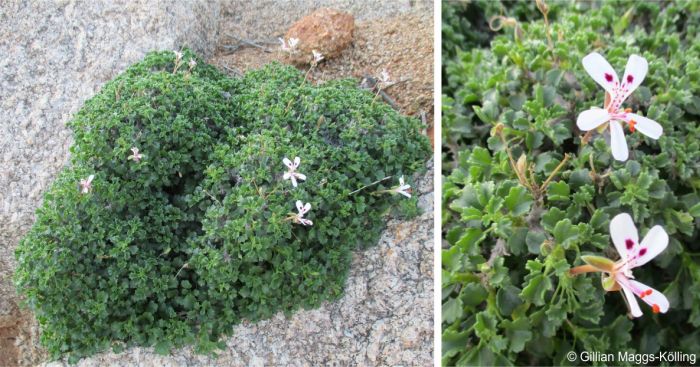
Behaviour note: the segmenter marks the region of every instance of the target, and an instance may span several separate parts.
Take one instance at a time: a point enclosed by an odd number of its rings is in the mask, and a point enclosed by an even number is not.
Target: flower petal
[[[577,125],[580,130],[585,131],[589,131],[594,129],[606,122],[609,121],[609,114],[606,110],[597,108],[594,108],[584,111],[578,115],[577,121]]]
[[[626,213],[622,213],[615,216],[610,222],[610,236],[621,258],[625,261],[630,258],[639,241],[638,236],[638,231],[630,215]]]
[[[287,172],[286,171],[283,175],[283,179],[286,180],[290,179],[290,178],[292,174],[293,173]]]
[[[648,71],[648,64],[646,59],[637,55],[631,55],[628,60],[622,79],[621,85],[622,93],[620,103],[626,99],[643,81]]]
[[[651,306],[654,313],[666,313],[668,310],[670,305],[668,300],[663,293],[635,280],[630,279],[626,281],[628,281],[631,286],[631,290],[635,292],[643,301]]]
[[[295,189],[298,185],[296,178],[294,175],[290,175],[290,179],[292,183],[293,187],[295,187]]]
[[[398,193],[403,195],[408,198],[411,198],[411,194],[405,191],[401,190],[399,191],[398,192]]]
[[[638,130],[645,135],[653,139],[658,139],[663,133],[663,129],[661,125],[655,121],[640,115],[635,114],[631,113],[627,113],[627,122],[634,121],[634,128]]]
[[[303,212],[304,206],[302,201],[298,200],[296,202],[296,206],[299,213],[303,214]]]
[[[630,313],[633,317],[641,317],[643,314],[641,310],[633,292],[625,286],[626,285],[621,284],[622,293],[629,309]]]
[[[628,159],[629,153],[622,126],[620,124],[618,121],[612,120],[610,122],[611,140],[611,144],[612,154],[615,159],[619,161],[625,161]]]
[[[290,169],[294,169],[294,167],[291,161],[286,157],[284,157],[283,160],[284,165],[288,167]]]
[[[294,173],[294,177],[295,175],[297,179],[304,181],[306,180],[306,176],[304,174],[298,173]]]
[[[596,52],[592,52],[583,58],[582,63],[585,69],[591,77],[609,93],[610,93],[614,100],[614,89],[618,84],[619,81],[616,73],[612,67],[603,56]]]
[[[636,258],[633,263],[632,267],[638,267],[643,265],[650,261],[663,251],[665,250],[668,245],[669,239],[668,235],[662,227],[658,225],[652,227],[643,239],[638,249],[635,253]]]
[[[308,212],[311,208],[311,204],[310,203],[306,203],[304,207],[303,208],[303,212],[304,214]]]
[[[294,158],[294,166],[292,167],[297,168],[300,164],[300,156],[299,158],[298,156]]]

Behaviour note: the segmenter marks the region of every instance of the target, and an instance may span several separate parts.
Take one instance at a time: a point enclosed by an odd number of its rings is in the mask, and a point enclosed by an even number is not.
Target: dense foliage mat
[[[383,215],[401,199],[391,188],[398,185],[399,177],[421,169],[431,150],[418,120],[402,116],[350,80],[311,85],[295,68],[273,64],[235,79],[225,76],[186,50],[181,56],[169,51],[154,52],[105,85],[99,94],[89,100],[69,124],[75,135],[70,162],[46,194],[35,224],[16,250],[18,264],[15,281],[42,325],[42,341],[53,357],[68,356],[72,361],[112,346],[116,351],[130,345],[154,346],[160,353],[189,342],[206,352],[224,344],[219,339],[241,321],[267,318],[278,312],[312,307],[341,296],[353,249],[376,243],[383,226]],[[307,176],[293,187],[283,160],[301,157],[295,172]],[[295,202],[310,203],[311,209],[301,219]]]
[[[697,60],[700,55],[700,3],[693,1],[663,2],[556,2],[557,14],[544,21],[547,4],[530,2],[518,10],[531,9],[529,21],[504,9],[476,1],[470,4],[486,17],[499,16],[517,18],[520,34],[505,26],[483,49],[478,42],[449,54],[443,49],[447,91],[443,98],[443,233],[445,240],[442,256],[442,359],[444,365],[570,365],[566,352],[618,353],[700,352],[700,246],[698,225],[700,216],[700,125],[700,71]],[[633,275],[663,292],[671,303],[669,312],[655,315],[647,305],[641,318],[629,319],[625,302],[618,292],[604,292],[599,274],[571,275],[569,270],[582,264],[582,254],[618,258],[609,234],[610,219],[621,213],[629,213],[640,230],[640,238],[655,225],[661,225],[671,238],[667,249]],[[588,135],[576,128],[577,115],[593,106],[603,107],[604,93],[582,67],[582,58],[593,51],[601,53],[620,72],[632,53],[648,59],[649,71],[644,81],[624,105],[662,124],[664,134],[656,141],[624,128],[631,155],[625,163],[613,159],[605,130]],[[483,21],[463,28],[452,18],[448,29],[479,33],[462,35],[463,40],[483,40]],[[614,365],[631,363],[615,359]]]

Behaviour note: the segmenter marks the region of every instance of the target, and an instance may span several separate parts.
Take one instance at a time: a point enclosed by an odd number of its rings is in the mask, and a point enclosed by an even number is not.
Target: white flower
[[[190,70],[192,70],[197,64],[197,63],[195,59],[190,59],[189,63],[188,64]]]
[[[131,160],[135,160],[133,161],[138,162],[141,160],[142,156],[143,155],[139,153],[139,149],[135,147],[132,147],[131,150],[133,154],[127,157],[129,158],[126,159]]]
[[[288,171],[284,173],[283,178],[285,180],[289,179],[292,183],[293,187],[297,187],[297,180],[305,181],[306,177],[304,174],[298,173],[296,171],[300,164],[300,157],[295,157],[293,162],[286,157],[284,157],[283,161],[284,165],[288,167]]]
[[[86,194],[91,190],[91,183],[94,178],[94,175],[90,175],[87,179],[84,179],[80,180],[80,189],[81,193]]]
[[[297,46],[299,42],[299,39],[297,38],[289,38],[288,43],[289,41],[289,45],[292,50],[296,49]]]
[[[390,76],[387,70],[385,69],[383,69],[380,74],[379,81],[386,85],[390,83]]]
[[[312,50],[313,58],[313,64],[316,65],[321,61],[325,58],[324,57],[323,54],[315,50]]]
[[[669,308],[669,302],[663,293],[633,279],[632,269],[642,266],[653,259],[667,247],[669,238],[664,229],[658,225],[651,228],[640,244],[639,242],[638,231],[629,214],[623,213],[614,217],[610,223],[610,234],[613,242],[621,258],[618,262],[614,262],[606,258],[597,256],[582,256],[583,260],[597,271],[603,272],[603,288],[607,291],[621,290],[633,318],[642,316],[642,312],[636,300],[635,295],[651,306],[654,313],[666,313]]]
[[[291,53],[295,52],[300,39],[296,38],[290,38],[286,41],[282,38],[278,38],[281,44],[281,49],[286,52]]]
[[[183,55],[181,52],[177,51],[173,51],[174,55],[175,53],[176,58],[176,62],[178,62],[182,59]]]
[[[405,184],[404,180],[404,176],[399,177],[399,186],[396,187],[392,189],[393,192],[406,196],[407,198],[411,198],[411,186],[407,184]]]
[[[630,109],[624,110],[620,108],[625,100],[643,82],[648,70],[648,64],[645,58],[637,55],[631,55],[628,60],[621,83],[611,65],[599,54],[594,52],[584,57],[582,61],[584,68],[593,79],[606,90],[606,100],[604,109],[594,108],[582,112],[577,119],[577,126],[583,131],[593,130],[606,123],[610,125],[612,155],[616,160],[623,161],[627,160],[629,153],[621,122],[629,123],[631,133],[638,130],[643,134],[653,139],[657,139],[664,133],[661,125],[651,119],[632,113]]]
[[[310,211],[311,207],[310,203],[303,204],[303,202],[299,200],[296,201],[296,205],[298,212],[298,213],[294,215],[293,219],[295,223],[301,224],[305,226],[309,226],[313,225],[313,221],[303,218],[306,213]]]

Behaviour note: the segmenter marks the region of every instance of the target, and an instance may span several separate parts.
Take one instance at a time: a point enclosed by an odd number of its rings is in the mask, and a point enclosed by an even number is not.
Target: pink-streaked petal
[[[313,224],[314,223],[310,220],[301,218],[300,221],[301,224],[307,226],[312,226]]]
[[[648,64],[646,59],[637,55],[631,55],[628,60],[621,82],[622,94],[620,102],[621,103],[642,83],[648,71]]]
[[[297,179],[304,181],[306,180],[306,175],[299,173],[295,173],[294,176],[296,176]]]
[[[610,119],[608,111],[601,109],[597,108],[593,108],[588,110],[584,111],[578,115],[577,120],[577,125],[580,130],[585,131],[589,131],[594,129],[598,127],[606,122]]]
[[[619,161],[625,161],[628,159],[629,153],[623,129],[618,121],[613,120],[609,122],[611,134],[611,146],[612,154],[615,159]]]
[[[293,167],[295,168],[299,167],[300,163],[300,156],[299,158],[298,156],[294,158],[294,163]]]
[[[671,305],[665,295],[661,292],[635,280],[630,279],[626,281],[628,281],[633,291],[635,290],[639,292],[635,292],[644,302],[651,306],[654,313],[666,313]]]
[[[634,128],[650,138],[657,140],[663,133],[663,129],[661,125],[655,121],[640,115],[635,114],[631,113],[627,113],[626,116],[627,116],[626,121],[634,120]]]
[[[641,310],[633,292],[624,285],[620,283],[623,295],[630,312],[633,317],[641,317],[643,314]]]
[[[582,63],[585,69],[591,77],[609,93],[613,99],[615,98],[614,89],[619,83],[618,76],[612,67],[603,56],[596,52],[592,52],[583,58]]]
[[[296,207],[299,213],[302,214],[303,214],[303,212],[304,206],[302,201],[298,200],[296,202]]]
[[[288,158],[284,157],[283,160],[284,165],[288,167],[290,169],[294,169],[294,167],[292,163]]]
[[[638,231],[630,215],[626,213],[622,213],[615,216],[610,222],[610,235],[614,245],[620,256],[623,261],[628,260],[632,254],[633,255],[639,241],[638,236]]]
[[[657,225],[652,227],[643,239],[639,247],[634,255],[636,257],[631,267],[638,267],[643,265],[650,261],[667,248],[669,240],[668,235],[662,227]]]

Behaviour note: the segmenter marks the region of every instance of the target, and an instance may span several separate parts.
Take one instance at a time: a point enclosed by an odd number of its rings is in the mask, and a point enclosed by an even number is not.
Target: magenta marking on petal
[[[630,250],[632,249],[634,245],[634,241],[631,239],[626,239],[625,242],[627,249]]]
[[[644,255],[647,251],[647,249],[646,248],[641,248],[643,249],[640,249],[639,254],[640,258],[642,256],[644,256]]]
[[[628,83],[632,83],[634,79],[633,74],[632,76],[631,74],[627,76],[627,81]]]
[[[611,74],[607,73],[604,74],[606,81],[611,82],[613,81],[613,78]]]

